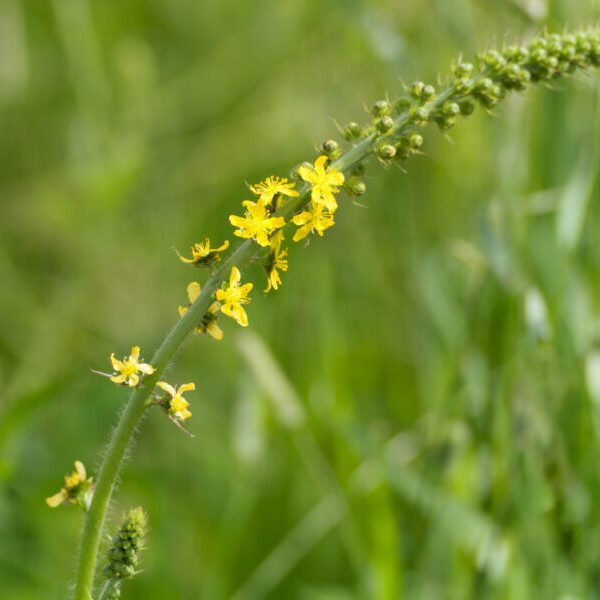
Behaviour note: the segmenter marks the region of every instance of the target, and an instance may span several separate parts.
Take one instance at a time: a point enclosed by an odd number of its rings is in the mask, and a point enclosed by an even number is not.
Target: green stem
[[[91,600],[99,543],[107,508],[125,452],[132,439],[137,425],[147,407],[147,401],[161,375],[186,338],[201,320],[212,302],[215,291],[228,277],[233,266],[240,268],[247,264],[263,249],[252,240],[246,240],[239,245],[229,258],[225,260],[206,282],[197,300],[171,330],[151,359],[155,372],[151,375],[144,376],[139,386],[132,393],[111,436],[98,477],[95,492],[86,517],[81,540],[75,590],[75,600]],[[404,112],[396,119],[393,133],[383,136],[372,134],[345,153],[332,166],[340,171],[348,172],[361,162],[372,152],[374,144],[412,127],[409,114]],[[276,214],[280,216],[288,217],[309,203],[309,189],[305,184],[298,198],[285,204]],[[434,99],[423,106],[431,110],[438,109],[457,92],[451,85]],[[479,74],[473,81],[483,76]]]

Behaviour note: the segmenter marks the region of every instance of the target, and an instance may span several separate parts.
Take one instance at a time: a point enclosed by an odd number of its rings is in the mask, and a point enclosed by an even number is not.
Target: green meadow
[[[244,280],[254,282],[247,329],[222,315],[223,341],[194,334],[165,375],[173,384],[196,382],[196,391],[185,394],[194,416],[184,424],[195,437],[187,437],[156,409],[149,410],[130,449],[109,512],[107,532],[113,533],[123,513],[138,505],[147,510],[150,528],[140,574],[123,584],[122,600],[454,600],[586,600],[600,597],[600,72],[591,70],[513,95],[490,112],[479,109],[446,134],[431,125],[424,131],[423,155],[385,169],[372,157],[365,174],[366,194],[353,199],[341,192],[335,227],[289,246],[289,266],[280,289],[265,294],[266,277],[258,265],[244,271]],[[251,195],[247,186],[317,157],[316,144],[339,135],[335,125],[369,120],[365,108],[419,79],[437,86],[458,56],[474,62],[478,51],[526,39],[545,29],[558,32],[598,24],[600,2],[580,0],[223,0],[129,0],[0,0],[0,600],[64,599],[73,580],[83,515],[75,506],[47,507],[45,498],[57,492],[77,459],[96,477],[108,436],[128,393],[90,370],[110,371],[110,352],[121,358],[138,344],[147,361],[178,318],[189,281],[205,282],[208,273],[183,264],[175,255],[208,236],[214,244],[238,241],[228,220]]]

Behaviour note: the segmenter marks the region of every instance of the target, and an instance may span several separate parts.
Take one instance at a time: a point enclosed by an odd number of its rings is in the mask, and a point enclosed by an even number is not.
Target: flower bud
[[[459,104],[460,112],[463,116],[470,116],[474,112],[475,108],[475,104],[472,100],[464,99],[457,104]]]
[[[374,103],[371,108],[371,114],[375,117],[379,117],[390,114],[390,107],[389,103],[385,100],[381,100]]]
[[[416,99],[421,99],[425,85],[423,82],[419,81],[415,81],[410,87],[408,91],[410,95],[414,97]]]
[[[415,151],[419,149],[423,144],[423,138],[420,134],[416,134],[416,133],[411,135],[408,139],[408,146],[411,150]]]
[[[422,98],[427,101],[432,99],[435,95],[436,91],[434,86],[428,84],[424,86],[422,93]]]
[[[377,131],[381,134],[387,134],[392,130],[394,126],[394,122],[392,118],[388,116],[384,116],[379,119],[375,124]]]
[[[411,115],[411,120],[413,124],[417,126],[424,127],[427,123],[430,116],[429,112],[426,108],[422,107],[417,107],[412,110]]]
[[[502,69],[506,63],[506,59],[499,53],[495,50],[488,50],[480,57],[483,63],[487,66],[493,69],[498,70]]]
[[[460,113],[460,109],[459,105],[455,102],[446,102],[443,107],[442,110],[443,114],[447,116],[455,116],[459,114]]]
[[[396,152],[396,148],[392,145],[388,143],[383,143],[378,146],[375,152],[377,157],[381,160],[390,160],[395,156]]]
[[[461,63],[456,64],[454,68],[454,73],[457,78],[468,77],[472,76],[473,69],[473,65],[470,63],[465,63],[459,62]]]
[[[353,141],[359,139],[362,135],[362,128],[358,123],[354,122],[349,122],[345,128],[342,133],[343,137],[348,141]]]
[[[345,185],[346,190],[352,195],[360,196],[366,192],[366,186],[364,182],[357,177],[351,177]]]
[[[321,144],[320,149],[322,153],[326,155],[330,159],[334,159],[340,156],[341,152],[338,143],[334,140],[326,140]]]
[[[407,112],[411,108],[412,104],[412,99],[405,97],[399,97],[394,103],[394,109],[395,113],[400,114]]]
[[[472,88],[472,83],[470,78],[466,77],[462,77],[454,80],[454,85],[457,91],[463,94],[467,94],[471,92]]]

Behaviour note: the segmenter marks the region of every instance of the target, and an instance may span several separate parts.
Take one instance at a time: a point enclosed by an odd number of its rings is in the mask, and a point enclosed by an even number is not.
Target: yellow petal
[[[219,288],[216,292],[216,298],[219,302],[220,301],[226,298],[226,294],[224,290],[220,289]]]
[[[258,244],[264,247],[269,246],[270,244],[268,237],[265,231],[259,231],[256,236],[256,240]]]
[[[301,240],[307,236],[310,232],[311,230],[311,226],[309,225],[305,225],[296,231],[295,235],[293,237],[293,242],[297,242]]]
[[[126,378],[126,375],[124,374],[120,374],[112,377],[110,377],[110,381],[114,382],[115,383],[120,384],[124,382]]]
[[[309,222],[312,218],[311,212],[305,211],[295,216],[294,215],[293,219],[293,223],[299,226],[304,225]]]
[[[325,163],[328,159],[329,158],[325,155],[321,155],[315,162],[315,170],[319,175],[323,175],[324,173],[324,167]]]
[[[230,223],[236,227],[243,228],[247,227],[248,225],[248,220],[244,218],[240,217],[236,215],[230,215],[229,218]]]
[[[188,310],[188,308],[180,306],[179,305],[178,310],[180,317],[183,317],[186,313]]]
[[[248,326],[248,320],[247,315],[245,311],[241,305],[233,305],[232,310],[233,316],[236,320],[241,326]]]
[[[316,183],[316,178],[315,174],[313,170],[309,168],[301,165],[298,169],[298,173],[303,180],[312,183]]]
[[[166,382],[162,381],[159,381],[155,384],[159,387],[170,394],[173,398],[176,394],[176,391],[174,387]]]
[[[219,303],[215,301],[210,306],[208,310],[209,313],[215,314],[219,312],[220,307]]]
[[[86,480],[86,471],[84,466],[82,462],[80,461],[75,461],[74,465],[75,467],[76,472],[81,482]]]
[[[119,371],[123,369],[124,367],[123,363],[115,358],[114,353],[111,353],[110,358],[114,370]]]
[[[155,368],[149,364],[145,363],[139,363],[138,368],[142,373],[147,374],[151,374],[155,372]]]
[[[138,346],[134,346],[132,349],[130,357],[131,360],[135,362],[138,360],[140,353],[140,347]]]
[[[68,497],[67,493],[63,487],[60,492],[50,497],[46,498],[47,505],[53,508],[57,507],[62,504],[67,497]]]
[[[253,284],[252,283],[248,283],[243,285],[239,288],[241,293],[243,296],[247,296],[250,291],[252,290],[253,286]]]
[[[180,386],[177,391],[177,394],[180,395],[188,391],[195,390],[196,388],[195,383],[188,383]]]
[[[190,282],[187,287],[187,294],[191,304],[193,304],[201,293],[201,288],[199,282]]]
[[[241,279],[241,274],[237,266],[233,266],[231,270],[230,277],[230,286],[232,287],[236,287],[240,281]]]
[[[126,383],[131,387],[136,387],[139,382],[139,376],[135,373],[134,373],[129,376],[129,381]]]
[[[228,248],[229,246],[229,241],[227,240],[225,240],[223,244],[218,248],[214,249],[215,252],[219,252],[224,250]]]
[[[213,322],[209,324],[206,330],[209,335],[214,339],[219,341],[223,339],[223,332],[217,324],[213,320]]]

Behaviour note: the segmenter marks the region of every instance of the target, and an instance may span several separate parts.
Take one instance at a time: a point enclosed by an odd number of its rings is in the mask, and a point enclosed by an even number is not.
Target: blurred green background
[[[600,597],[600,236],[598,75],[593,72],[512,98],[489,115],[480,111],[453,131],[451,143],[431,127],[426,134],[425,157],[411,160],[407,172],[370,166],[363,208],[342,198],[336,226],[307,247],[294,245],[281,289],[264,297],[265,278],[258,269],[245,273],[255,284],[248,332],[223,317],[224,342],[194,336],[167,375],[173,383],[196,381],[188,439],[155,410],[144,421],[111,509],[111,531],[125,509],[141,504],[149,513],[151,526],[143,573],[124,586],[124,599],[297,599],[301,600],[493,598],[574,600]],[[599,3],[582,0],[432,0],[232,1],[0,0],[0,599],[64,598],[73,570],[82,518],[73,508],[48,509],[45,503],[78,458],[93,472],[127,392],[90,373],[139,344],[147,360],[174,322],[188,282],[206,275],[182,265],[172,253],[206,237],[235,240],[227,218],[249,194],[245,186],[271,174],[286,175],[295,162],[315,158],[314,144],[336,134],[333,121],[366,120],[363,108],[416,78],[434,82],[460,51],[470,60],[478,49],[539,31],[596,22]]]

